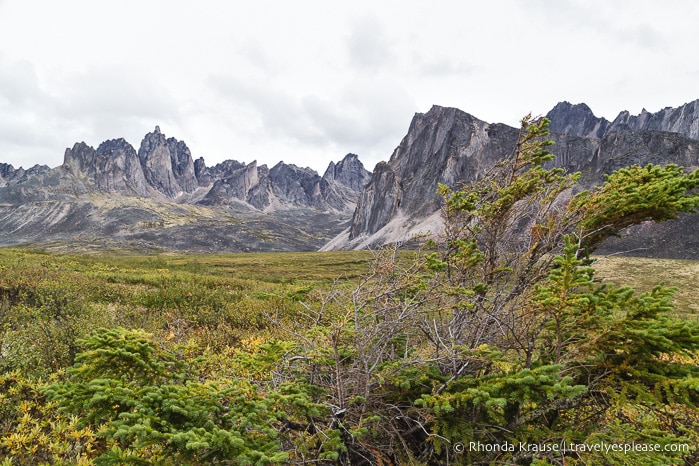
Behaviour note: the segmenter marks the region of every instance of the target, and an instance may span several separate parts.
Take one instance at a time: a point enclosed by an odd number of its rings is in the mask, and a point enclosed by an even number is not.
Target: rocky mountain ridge
[[[6,186],[11,183],[19,182],[26,179],[30,176],[43,173],[50,170],[50,167],[43,165],[35,165],[26,170],[21,167],[16,169],[10,164],[4,163],[0,163],[0,187]]]
[[[436,191],[438,182],[453,186],[458,182],[473,181],[496,162],[512,153],[518,133],[517,129],[501,124],[489,124],[455,108],[435,106],[428,112],[416,114],[407,133],[388,161],[378,164],[370,181],[360,195],[350,226],[324,246],[323,250],[376,247],[389,242],[410,240],[415,234],[438,234],[443,228]],[[699,167],[699,100],[675,109],[667,108],[653,114],[646,112],[634,117],[623,111],[613,122],[596,117],[586,104],[572,105],[566,102],[560,103],[546,115],[551,119],[552,139],[556,142],[551,151],[557,156],[553,163],[572,172],[581,171],[581,186],[586,188],[602,182],[604,174],[632,164],[660,164],[675,163],[691,169]],[[698,215],[682,217],[680,224],[646,225],[636,228],[626,240],[619,240],[610,247],[639,250],[641,242],[648,255],[671,257],[699,257],[699,241],[685,235],[680,239],[670,229],[699,227]]]
[[[255,162],[246,165],[231,159],[208,168],[202,158],[194,160],[187,144],[174,138],[167,138],[157,127],[144,137],[138,150],[122,138],[105,141],[96,148],[80,142],[65,150],[64,163],[58,167],[35,166],[27,170],[0,163],[0,245],[57,242],[115,243],[115,247],[135,245],[142,247],[206,250],[314,250],[340,231],[350,217],[361,189],[371,176],[354,153],[337,162],[331,162],[323,177],[310,169],[280,162],[270,169]],[[188,242],[186,235],[197,239]]]
[[[437,182],[453,186],[476,179],[496,162],[512,153],[519,130],[506,125],[488,123],[458,109],[435,106],[427,112],[415,114],[408,131],[387,162],[379,162],[371,175],[353,153],[329,165],[322,176],[310,169],[281,162],[271,168],[254,162],[244,164],[231,159],[208,168],[203,158],[194,159],[185,143],[163,135],[158,127],[145,136],[138,150],[123,139],[108,140],[94,148],[80,142],[66,150],[63,165],[53,168],[37,165],[27,170],[0,163],[0,244],[80,245],[84,248],[168,249],[207,252],[356,249],[379,246],[388,242],[409,240],[417,233],[437,234],[442,227]],[[631,164],[676,163],[691,169],[699,166],[699,100],[679,107],[637,115],[622,112],[612,121],[596,117],[587,105],[561,102],[550,111],[555,166],[581,172],[581,187],[588,188],[602,182],[604,174]],[[699,229],[699,216],[686,215],[677,222],[634,227],[625,238],[610,242],[610,250],[642,250],[641,254],[666,257],[699,258],[699,239],[688,233]]]
[[[550,128],[552,132],[590,138],[601,139],[610,132],[629,131],[655,131],[676,133],[681,134],[691,139],[699,140],[699,99],[676,108],[667,107],[653,114],[644,109],[639,115],[632,115],[627,111],[623,111],[611,122],[603,118],[596,117],[588,106],[583,103],[573,105],[566,101],[558,103],[546,116],[552,121]]]

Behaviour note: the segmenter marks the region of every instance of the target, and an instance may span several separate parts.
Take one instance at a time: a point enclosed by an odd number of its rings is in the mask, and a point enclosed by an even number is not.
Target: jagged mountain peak
[[[289,172],[302,172],[308,174],[317,175],[316,171],[308,167],[300,167],[294,164],[287,163],[280,161],[272,167],[271,171],[280,172],[284,171]]]
[[[482,123],[488,123],[463,110],[456,107],[433,105],[428,112],[423,113],[417,112],[414,116],[411,124],[417,120],[427,119],[430,120],[438,118],[443,118],[466,117]]]
[[[95,149],[83,142],[76,143],[73,147],[66,149],[62,168],[74,176],[78,185],[77,192],[89,192],[95,190],[103,192],[114,193],[134,194],[144,196],[148,194],[147,184],[135,150],[131,145],[122,138],[104,141]]]
[[[167,138],[160,130],[159,126],[156,126],[154,131],[145,135],[138,151],[138,156],[146,179],[150,185],[168,198],[175,198],[184,193],[190,193],[197,189],[199,185],[196,175],[191,153],[185,143],[174,138]]]
[[[0,163],[0,177],[8,177],[15,172],[13,165],[5,163]]]
[[[315,170],[281,162],[277,163],[270,170],[265,164],[261,165],[255,160],[246,165],[236,163],[216,166],[220,173],[225,173],[214,184],[201,203],[205,205],[213,205],[242,204],[261,211],[281,211],[303,207],[309,207],[324,211],[330,210],[347,213],[353,209],[360,189],[354,189],[344,184],[342,180],[328,179],[319,176]],[[343,173],[342,179],[363,178],[367,173],[360,164],[357,174],[351,175],[348,167]]]
[[[66,148],[64,155],[64,161],[62,166],[77,175],[85,169],[86,170],[95,165],[96,150],[83,141],[74,143],[73,148]]]
[[[406,134],[388,160],[377,164],[372,177],[364,168],[356,154],[347,154],[339,161],[330,162],[322,177],[311,169],[281,162],[269,168],[255,161],[245,164],[230,159],[208,168],[202,156],[194,160],[187,144],[162,133],[159,126],[144,136],[138,151],[122,138],[105,141],[95,149],[81,141],[65,151],[64,165],[56,168],[16,169],[8,164],[0,164],[0,231],[10,242],[66,240],[108,235],[109,240],[128,237],[158,245],[162,242],[186,249],[195,235],[208,251],[218,251],[224,243],[229,250],[247,250],[238,233],[255,231],[245,237],[259,248],[272,234],[276,245],[315,244],[350,225],[328,248],[360,248],[410,239],[414,233],[440,230],[439,197],[435,194],[437,182],[452,186],[478,178],[497,161],[511,154],[519,131],[506,125],[488,123],[454,107],[434,105],[426,113],[416,113]],[[560,102],[550,112],[557,165],[580,172],[586,188],[601,180],[603,174],[632,163],[676,163],[688,167],[699,166],[699,99],[677,108],[668,107],[655,113],[643,109],[638,116],[622,111],[613,122],[597,117],[585,103]],[[169,219],[181,214],[182,227],[159,227]],[[203,224],[192,221],[187,212],[200,212]],[[277,232],[280,218],[286,229]]]
[[[416,112],[411,122],[410,127],[422,124],[424,124],[429,121],[434,121],[441,118],[452,118],[458,115],[464,115],[472,118],[476,118],[464,111],[455,107],[442,106],[438,105],[433,105],[428,112]],[[410,133],[410,128],[407,133]]]
[[[645,130],[671,132],[682,134],[693,139],[699,139],[699,99],[675,108],[671,107],[666,107],[657,112],[649,112],[644,109],[639,115],[632,115],[627,111],[621,112],[612,123],[611,130],[629,130],[634,131]]]
[[[0,188],[21,183],[23,183],[33,177],[41,176],[51,171],[48,165],[42,165],[36,164],[26,170],[22,167],[16,168],[8,163],[0,163]],[[15,199],[23,199],[22,194]],[[0,202],[4,201],[1,194],[0,196]]]
[[[371,173],[366,170],[356,154],[349,153],[340,162],[330,162],[323,176],[323,179],[336,181],[354,190],[359,191],[368,183],[371,178]]]
[[[154,130],[145,134],[141,142],[141,149],[147,149],[149,145],[156,144],[167,139],[165,135],[161,131],[159,126],[155,126]]]
[[[550,112],[559,112],[563,111],[568,112],[574,111],[586,113],[593,114],[593,113],[589,106],[585,103],[581,103],[573,104],[568,101],[561,101],[556,104]]]
[[[553,128],[562,121],[579,121],[600,120],[601,118],[596,117],[590,107],[585,103],[581,103],[573,104],[567,101],[561,101],[554,106],[547,114],[547,118],[551,119],[551,130],[555,132],[560,132]]]
[[[24,172],[23,168],[16,169],[10,164],[4,163],[0,163],[0,187],[5,186],[10,182],[14,180],[18,175],[21,176]]]
[[[120,149],[129,150],[133,150],[135,153],[135,148],[123,138],[115,138],[117,139],[112,139],[104,141],[97,147],[97,152],[104,152],[110,150]]]
[[[419,112],[415,115],[431,115],[447,112],[454,112],[454,111],[466,113],[462,110],[456,107],[437,105],[438,104],[433,104],[428,112],[422,113]]]
[[[345,243],[351,247],[365,247],[371,244],[406,239],[401,236],[439,209],[439,198],[436,193],[438,183],[453,185],[456,181],[474,178],[497,161],[504,147],[511,151],[518,131],[504,125],[486,123],[459,109],[434,105],[427,113],[416,113],[406,134],[387,162],[380,162],[375,168],[370,181],[361,192],[350,228],[346,231],[347,239]]]
[[[588,105],[584,103],[572,104],[566,101],[558,103],[552,110],[547,113],[546,117],[551,120],[550,130],[556,133],[576,135],[581,137],[602,138],[607,131],[610,125],[609,121],[603,118],[596,117]]]
[[[315,170],[280,161],[271,168],[254,160],[247,165],[233,160],[226,160],[208,168],[202,156],[195,160],[185,142],[166,136],[158,126],[144,136],[137,152],[124,138],[105,140],[96,150],[82,141],[66,151],[63,168],[73,176],[78,188],[73,190],[77,194],[97,191],[113,193],[123,191],[128,194],[151,197],[157,193],[167,199],[176,199],[181,202],[200,202],[206,205],[227,205],[231,202],[246,203],[251,208],[260,210],[293,208],[305,206],[323,210],[328,209],[345,212],[354,207],[358,193],[370,177],[356,154],[349,154],[340,161],[331,165],[335,168],[331,177],[322,178]]]

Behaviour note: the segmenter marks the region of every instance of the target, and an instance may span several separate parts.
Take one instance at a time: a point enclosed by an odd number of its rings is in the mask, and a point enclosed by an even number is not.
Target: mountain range
[[[418,233],[438,234],[442,226],[437,183],[450,185],[475,180],[494,163],[512,153],[519,130],[504,124],[490,124],[456,108],[435,106],[426,113],[416,113],[405,136],[387,162],[380,162],[370,174],[353,153],[336,163],[330,163],[324,174],[281,162],[271,168],[253,162],[247,165],[231,160],[207,168],[203,158],[194,159],[184,142],[165,137],[158,128],[145,136],[138,151],[122,138],[106,141],[96,149],[79,142],[65,152],[64,162],[60,167],[35,166],[27,170],[0,163],[0,244],[40,244],[45,247],[128,248],[141,250],[232,251],[262,251],[356,249],[376,247],[389,242],[408,240]],[[699,168],[699,100],[681,106],[633,116],[624,110],[612,121],[596,117],[587,105],[560,102],[546,116],[551,119],[554,165],[581,172],[581,188],[587,188],[603,182],[604,174],[631,164],[678,164],[690,169]],[[642,255],[699,259],[699,237],[690,233],[699,227],[699,216],[685,215],[679,221],[656,225],[644,224],[630,229],[624,237],[607,242],[603,251],[630,251]]]
[[[349,154],[337,163],[330,163],[323,176],[310,169],[280,162],[272,168],[252,162],[246,165],[231,159],[208,168],[202,158],[194,160],[186,144],[174,138],[166,138],[157,127],[144,137],[138,151],[122,138],[103,142],[96,149],[81,142],[66,150],[63,164],[53,169],[46,166],[35,166],[27,170],[0,163],[0,245],[39,244],[45,247],[124,248],[139,250],[236,251],[315,250],[339,232],[350,219],[362,186],[368,182],[370,175],[355,154]]]
[[[415,115],[407,133],[388,161],[377,164],[370,182],[361,193],[350,225],[339,235],[323,247],[323,250],[372,247],[389,242],[408,240],[416,234],[437,233],[441,230],[440,200],[436,193],[438,183],[454,186],[458,182],[472,182],[496,162],[512,153],[518,134],[518,129],[501,124],[490,124],[458,109],[434,106],[428,113]],[[691,170],[699,167],[699,100],[676,108],[666,108],[656,113],[643,112],[635,117],[624,111],[612,122],[596,117],[586,104],[559,103],[546,115],[551,121],[551,138],[555,143],[551,151],[556,155],[553,164],[572,172],[581,171],[580,188],[588,188],[603,182],[605,174],[629,165],[663,164],[675,163]],[[690,233],[699,227],[699,216],[685,215],[679,221],[656,225],[642,224],[631,229],[620,239],[614,239],[603,246],[602,251],[633,251],[640,255],[685,258],[699,258],[699,237]]]

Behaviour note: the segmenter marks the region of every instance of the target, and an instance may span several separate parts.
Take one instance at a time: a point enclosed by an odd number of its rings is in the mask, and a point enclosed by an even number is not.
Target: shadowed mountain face
[[[590,108],[584,104],[573,105],[567,102],[558,103],[546,116],[552,120],[551,131],[566,134],[584,137],[601,138],[611,132],[628,131],[652,131],[669,132],[681,134],[691,139],[699,140],[699,99],[676,108],[667,107],[655,113],[650,113],[643,109],[640,115],[632,115],[627,111],[623,111],[611,122],[603,118],[596,118]]]
[[[138,151],[123,139],[106,140],[96,149],[82,142],[66,150],[63,165],[55,168],[36,166],[27,170],[0,163],[0,245],[39,244],[78,245],[85,248],[133,248],[141,250],[166,249],[209,252],[231,251],[316,250],[345,227],[351,216],[360,190],[371,177],[353,153],[341,161],[330,165],[322,177],[313,170],[280,163],[271,169],[253,163],[246,165],[230,160],[208,168],[202,158],[194,160],[186,144],[174,138],[166,138],[158,127],[145,136]]]
[[[67,149],[65,153],[63,168],[73,179],[73,184],[80,193],[96,192],[114,193],[118,192],[140,196],[148,196],[148,185],[136,152],[133,147],[123,139],[118,139],[103,142],[96,150],[83,142],[75,144],[72,149]]]
[[[350,226],[324,246],[323,250],[373,247],[396,241],[406,241],[418,233],[439,233],[443,226],[439,212],[440,200],[436,194],[438,182],[454,187],[457,183],[474,181],[497,161],[512,154],[519,130],[500,124],[489,124],[457,109],[436,106],[424,114],[416,114],[407,133],[388,161],[377,164],[372,178],[360,195]],[[585,104],[573,105],[566,102],[560,103],[550,113],[552,138],[556,143],[551,150],[557,155],[553,164],[581,174],[581,186],[587,188],[603,182],[605,174],[632,164],[678,164],[690,169],[699,168],[699,100],[676,109],[668,108],[654,114],[644,112],[636,117],[623,112],[612,122],[596,117]],[[630,230],[624,238],[608,242],[601,251],[635,250],[636,254],[682,258],[699,258],[699,241],[695,241],[686,233],[699,230],[699,216],[688,215],[672,225],[642,225]]]

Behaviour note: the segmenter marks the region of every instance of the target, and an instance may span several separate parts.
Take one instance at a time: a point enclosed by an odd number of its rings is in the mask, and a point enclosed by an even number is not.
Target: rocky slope
[[[66,150],[63,164],[55,168],[36,166],[27,170],[0,163],[0,245],[33,244],[80,245],[87,248],[100,247],[205,251],[314,250],[340,231],[350,219],[361,189],[371,176],[354,154],[349,154],[341,162],[331,163],[323,176],[308,168],[301,168],[281,162],[271,169],[252,163],[247,166],[232,159],[208,168],[202,158],[194,160],[186,143],[167,137],[157,128],[145,136],[138,151],[122,138],[105,141],[95,149],[81,142]]]
[[[438,182],[453,186],[460,182],[471,182],[498,160],[511,154],[517,137],[517,129],[500,124],[488,124],[458,109],[435,106],[426,114],[416,114],[406,135],[387,163],[378,164],[370,181],[360,195],[350,226],[324,246],[323,250],[375,247],[392,241],[406,241],[418,233],[438,233],[442,227],[438,198],[435,194]],[[604,174],[631,164],[660,164],[675,163],[690,168],[699,168],[699,100],[676,109],[667,108],[655,114],[643,113],[635,117],[623,112],[612,122],[596,117],[585,104],[559,103],[547,116],[552,119],[554,165],[582,173],[581,186],[588,187],[602,182]],[[671,232],[691,231],[699,226],[699,216],[684,216],[679,227],[645,225],[631,231],[631,237],[604,245],[615,250],[644,248],[643,244],[651,245],[642,254],[682,258],[699,257],[699,242]]]

